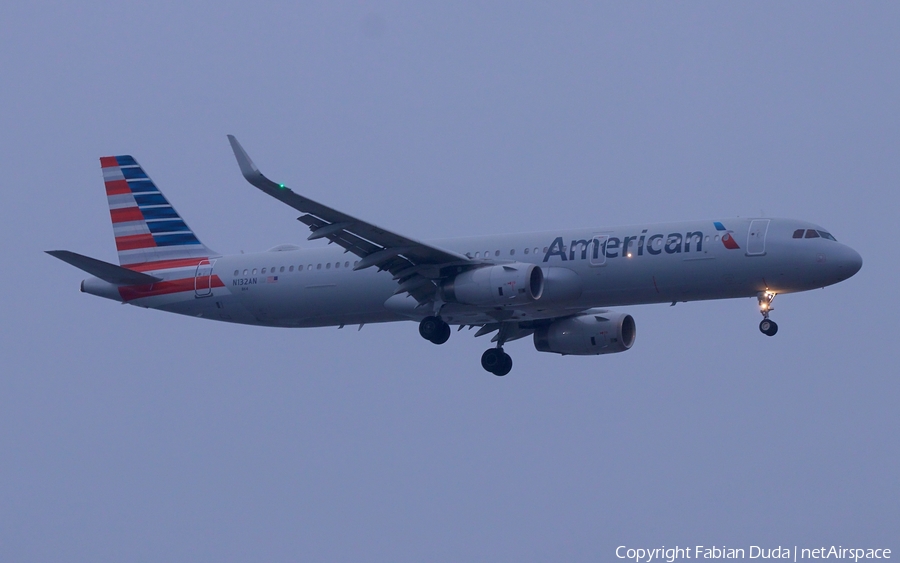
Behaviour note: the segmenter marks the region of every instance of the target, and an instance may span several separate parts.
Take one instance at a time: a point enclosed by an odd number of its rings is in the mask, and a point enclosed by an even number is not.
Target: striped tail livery
[[[122,155],[104,157],[100,159],[120,265],[130,267],[141,265],[137,269],[144,271],[162,269],[186,259],[206,258],[215,253],[203,245],[132,156]]]

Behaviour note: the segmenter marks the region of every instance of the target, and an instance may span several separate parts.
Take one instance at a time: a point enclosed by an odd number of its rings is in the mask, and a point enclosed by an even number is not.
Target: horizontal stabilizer
[[[109,263],[72,252],[63,250],[45,251],[51,255],[80,269],[96,277],[113,284],[121,286],[136,285],[146,285],[161,281],[161,278],[138,272]]]

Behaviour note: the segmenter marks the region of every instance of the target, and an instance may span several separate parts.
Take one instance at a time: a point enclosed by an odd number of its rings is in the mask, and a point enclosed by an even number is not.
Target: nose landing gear
[[[758,300],[760,311],[763,316],[763,320],[759,323],[759,330],[764,334],[768,336],[773,336],[778,332],[778,327],[776,323],[769,319],[769,313],[775,309],[770,306],[776,295],[776,293],[767,290],[758,294]]]
[[[439,345],[445,343],[449,339],[451,332],[449,324],[444,321],[439,317],[435,316],[429,316],[420,321],[419,330],[421,336],[435,344]]]

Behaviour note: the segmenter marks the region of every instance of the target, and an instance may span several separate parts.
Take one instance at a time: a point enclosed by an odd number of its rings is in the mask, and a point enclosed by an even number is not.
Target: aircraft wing
[[[262,174],[233,135],[227,135],[242,173],[248,182],[262,191],[303,213],[298,219],[309,227],[312,232],[308,240],[325,238],[361,258],[354,269],[361,269],[373,266],[392,272],[400,285],[397,293],[408,292],[421,303],[433,295],[435,287],[429,280],[442,278],[441,269],[458,265],[464,269],[480,265],[480,261],[474,261],[465,256],[405,237],[321,204],[294,192],[283,184],[274,183]]]

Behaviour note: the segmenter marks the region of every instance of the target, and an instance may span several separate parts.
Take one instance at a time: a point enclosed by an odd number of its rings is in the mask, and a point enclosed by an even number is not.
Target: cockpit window
[[[792,238],[797,239],[804,238],[808,239],[817,238],[822,238],[836,242],[836,238],[828,232],[822,230],[806,229],[797,229],[792,233]]]

